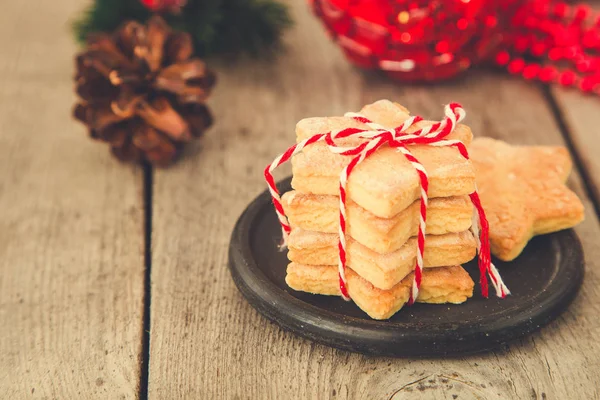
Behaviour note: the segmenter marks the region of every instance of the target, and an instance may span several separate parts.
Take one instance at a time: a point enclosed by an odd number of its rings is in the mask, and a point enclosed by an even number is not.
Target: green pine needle
[[[233,55],[241,53],[256,55],[268,52],[279,45],[282,32],[292,24],[287,7],[272,0],[189,0],[179,15],[162,15],[174,29],[189,32],[193,38],[197,54],[202,57],[217,55]],[[128,19],[144,22],[153,14],[141,4],[140,0],[96,0],[72,26],[77,40],[82,44],[90,32],[112,32]]]

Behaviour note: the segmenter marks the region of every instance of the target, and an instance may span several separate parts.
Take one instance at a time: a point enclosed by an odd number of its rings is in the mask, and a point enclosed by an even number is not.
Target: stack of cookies
[[[347,289],[352,300],[373,319],[387,319],[396,313],[409,299],[418,249],[416,237],[419,227],[420,183],[417,171],[396,149],[386,146],[379,149],[355,168],[347,183],[348,197],[346,208]],[[460,265],[476,256],[476,241],[471,232],[473,209],[468,195],[475,190],[475,172],[471,162],[462,157],[455,147],[416,145],[407,147],[427,171],[429,182],[424,267],[419,295],[416,301],[428,303],[462,303],[472,296],[474,284],[469,275]],[[341,172],[353,157],[332,153],[323,141],[306,148],[293,158],[293,190],[283,195],[282,204],[292,229],[288,242],[290,264],[287,269],[286,283],[293,289],[323,295],[340,295],[338,276],[339,181]],[[320,133],[355,127],[365,129],[365,125],[349,117],[303,119],[296,125],[297,142]],[[408,111],[400,105],[384,100],[365,106],[360,113],[372,121],[390,129],[400,125],[410,117]],[[473,138],[469,127],[459,125],[447,138],[462,141],[467,147]],[[341,145],[356,146],[362,139],[354,137],[340,140]],[[431,122],[423,121],[416,125],[415,129]]]

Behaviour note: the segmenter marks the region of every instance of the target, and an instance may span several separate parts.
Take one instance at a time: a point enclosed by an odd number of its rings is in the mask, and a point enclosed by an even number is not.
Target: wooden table
[[[221,76],[211,104],[217,123],[204,139],[189,148],[182,162],[167,170],[152,170],[120,164],[110,157],[107,148],[88,139],[83,127],[68,117],[74,100],[72,78],[75,47],[66,24],[83,6],[76,0],[5,2],[0,17],[0,397],[4,399],[42,398],[47,399],[184,399],[403,399],[405,394],[418,393],[432,398],[539,399],[600,399],[600,226],[597,219],[600,206],[600,99],[558,89],[549,90],[500,73],[474,72],[455,82],[433,86],[395,85],[380,75],[355,70],[343,58],[301,0],[289,2],[297,26],[286,37],[287,51],[274,62],[246,60],[235,63],[212,63]],[[226,266],[228,239],[235,221],[248,202],[265,189],[261,169],[293,140],[295,122],[306,116],[338,115],[380,98],[394,99],[426,117],[439,117],[442,104],[457,100],[465,106],[473,132],[522,144],[568,145],[577,164],[569,184],[586,203],[586,221],[576,228],[585,248],[587,271],[582,291],[568,311],[542,331],[490,354],[443,360],[419,360],[376,358],[334,350],[288,334],[256,313],[235,288]]]

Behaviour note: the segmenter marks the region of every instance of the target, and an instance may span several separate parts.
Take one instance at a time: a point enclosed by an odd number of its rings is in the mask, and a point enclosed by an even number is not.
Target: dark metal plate
[[[471,353],[489,350],[509,341],[533,332],[557,317],[575,297],[583,279],[584,265],[581,245],[573,229],[534,238],[518,258],[509,264],[494,260],[513,295],[503,300],[495,297],[481,298],[477,285],[474,297],[462,305],[439,305],[419,304],[404,308],[388,321],[373,321],[356,306],[337,297],[313,295],[289,289],[284,281],[287,263],[286,252],[279,252],[277,245],[281,238],[280,228],[268,193],[266,190],[248,206],[234,227],[229,250],[229,266],[236,285],[253,307],[266,317],[286,329],[309,339],[341,349],[375,355],[400,356],[424,356]],[[464,265],[475,282],[479,282],[476,261]],[[290,189],[288,178],[279,185],[283,192]]]

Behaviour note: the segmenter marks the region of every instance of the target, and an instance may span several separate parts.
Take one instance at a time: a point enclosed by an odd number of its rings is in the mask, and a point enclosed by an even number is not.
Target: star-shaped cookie
[[[575,193],[566,187],[565,183],[572,167],[572,161],[566,148],[545,146],[513,146],[501,141],[488,138],[480,138],[473,141],[469,148],[470,157],[475,167],[477,185],[490,226],[490,240],[493,254],[503,261],[510,261],[518,256],[531,238],[536,235],[549,233],[572,227],[582,221],[584,217],[583,205]]]

